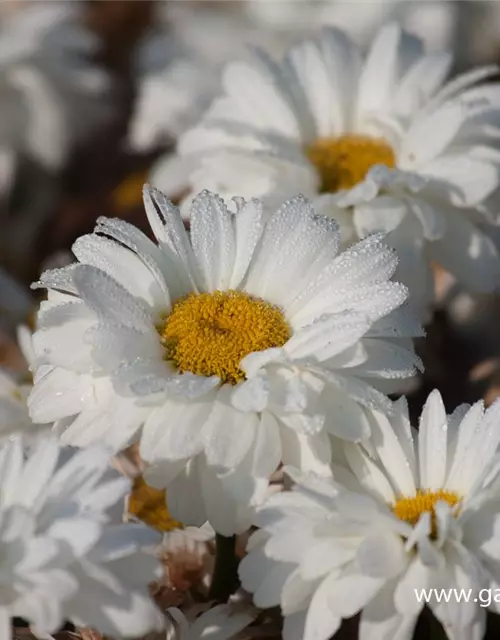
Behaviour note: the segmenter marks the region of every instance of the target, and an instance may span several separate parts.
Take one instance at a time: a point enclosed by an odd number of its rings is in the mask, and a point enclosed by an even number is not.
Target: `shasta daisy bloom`
[[[158,563],[150,547],[157,542],[155,533],[143,525],[123,524],[116,517],[130,483],[110,468],[107,448],[95,446],[83,451],[63,450],[55,438],[46,438],[26,457],[20,437],[14,437],[0,447],[0,544],[2,548],[0,608],[0,638],[11,640],[11,618],[20,617],[28,621],[37,634],[53,634],[67,621],[95,627],[104,634],[135,637],[161,627],[161,617],[148,596],[148,584],[154,577]]]
[[[198,122],[204,112],[221,91],[221,70],[228,59],[242,58],[246,55],[250,44],[264,46],[280,53],[286,50],[294,38],[283,32],[279,33],[251,15],[239,5],[204,6],[190,3],[158,4],[156,31],[144,38],[137,50],[135,65],[137,72],[137,101],[129,124],[128,143],[133,150],[143,153],[156,150],[173,141]],[[149,177],[152,183],[170,197],[178,198],[189,189],[189,176],[193,168],[191,162],[172,151],[167,151],[154,163]]]
[[[219,89],[219,69],[212,65],[204,58],[188,48],[169,34],[161,32],[147,38],[139,48],[136,63],[137,100],[130,120],[127,144],[135,152],[144,154],[169,145],[198,121],[203,113],[217,94]],[[189,165],[175,153],[169,151],[162,155],[153,168],[151,177],[156,186],[171,197],[179,197],[188,187]],[[162,175],[168,175],[168,180],[163,182]],[[154,180],[156,173],[160,176],[159,181]],[[158,57],[162,63],[158,65]]]
[[[488,224],[499,222],[495,197],[499,184],[499,153],[496,130],[500,109],[500,88],[497,83],[479,84],[498,72],[496,67],[479,68],[445,83],[453,59],[446,53],[424,54],[421,42],[392,23],[381,30],[365,58],[344,32],[328,27],[315,38],[292,47],[282,62],[274,61],[262,51],[256,51],[253,62],[233,62],[226,68],[224,80],[225,93],[213,103],[198,126],[185,134],[179,143],[181,156],[199,158],[190,178],[194,192],[206,187],[228,196],[235,193],[281,200],[298,191],[314,199],[317,210],[335,217],[341,226],[344,243],[350,244],[372,232],[388,232],[387,242],[396,249],[400,260],[397,277],[410,288],[412,305],[422,315],[434,295],[429,263],[436,260],[472,290],[492,291],[500,278],[500,262],[496,248],[486,231]]]
[[[249,540],[249,555],[241,562],[240,573],[244,588],[254,593],[255,605],[265,607],[281,604],[285,618],[285,639],[297,638],[325,640],[333,635],[343,619],[361,611],[360,639],[409,640],[425,602],[420,589],[462,589],[475,596],[466,601],[429,599],[428,603],[450,638],[483,638],[487,613],[478,600],[481,589],[497,589],[500,583],[498,529],[500,522],[500,402],[484,411],[483,402],[458,407],[452,415],[447,417],[439,392],[432,392],[422,412],[418,435],[410,426],[405,399],[398,401],[398,410],[391,420],[381,414],[373,414],[372,439],[378,462],[368,457],[359,445],[345,444],[346,467],[336,467],[336,481],[290,472],[297,483],[292,492],[277,494],[258,510],[254,523],[262,528]],[[499,603],[491,602],[491,611],[500,612]]]
[[[265,497],[269,477],[282,461],[329,474],[330,434],[356,441],[369,437],[367,413],[373,408],[391,411],[391,403],[377,385],[387,391],[414,373],[419,361],[411,350],[411,336],[419,333],[419,326],[399,309],[408,296],[405,286],[389,281],[398,260],[376,235],[338,256],[339,234],[335,221],[316,215],[309,202],[300,196],[285,203],[265,221],[261,202],[236,200],[237,213],[231,213],[219,196],[203,191],[192,204],[190,237],[185,230],[179,212],[159,191],[145,189],[145,208],[158,245],[126,222],[100,218],[95,233],[78,239],[72,249],[80,263],[43,274],[39,286],[49,287],[48,301],[42,303],[34,343],[39,362],[30,404],[32,418],[38,422],[57,421],[55,428],[65,443],[83,447],[102,439],[117,451],[139,440],[141,457],[152,466],[146,471],[145,482],[157,488],[166,487],[170,515],[184,524],[201,526],[206,520],[224,536],[245,530],[249,524],[249,507]]]

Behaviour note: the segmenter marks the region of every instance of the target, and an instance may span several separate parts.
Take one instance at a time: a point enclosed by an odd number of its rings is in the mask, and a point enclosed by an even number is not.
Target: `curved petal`
[[[178,460],[190,458],[201,452],[204,447],[204,431],[212,410],[214,397],[210,395],[207,399],[186,401],[170,399],[151,413],[145,424],[140,446],[141,455],[147,462],[152,463],[162,460]]]
[[[205,190],[195,197],[191,205],[190,226],[192,247],[198,264],[203,275],[205,291],[226,290],[231,280],[236,250],[232,220],[233,216],[228,210],[222,198]]]
[[[493,240],[458,211],[451,211],[446,214],[447,228],[446,237],[433,243],[429,247],[431,256],[462,283],[473,291],[485,292],[491,292],[497,288],[500,280],[500,257]]]
[[[193,459],[186,463],[184,467],[169,484],[167,492],[167,503],[168,509],[172,517],[186,525],[201,526],[207,521],[207,512],[202,494],[203,481],[198,468],[199,464],[197,460]]]
[[[389,584],[382,589],[364,608],[361,617],[359,631],[359,640],[387,640],[387,638],[396,638],[399,640],[411,640],[418,618],[418,614],[414,615],[402,615],[395,609],[394,602],[394,585]]]
[[[226,385],[220,389],[203,431],[204,449],[208,464],[229,469],[237,467],[254,443],[259,419],[256,413],[243,413],[232,406],[230,401],[232,390]]]
[[[444,485],[446,477],[447,451],[447,437],[448,423],[445,408],[440,393],[435,389],[428,397],[423,409],[420,420],[419,437],[419,448],[420,488],[436,491],[441,490]]]
[[[340,626],[341,620],[341,615],[331,607],[332,593],[332,589],[335,585],[337,576],[334,573],[325,578],[315,592],[312,598],[307,612],[304,633],[304,640],[327,640],[333,636]]]

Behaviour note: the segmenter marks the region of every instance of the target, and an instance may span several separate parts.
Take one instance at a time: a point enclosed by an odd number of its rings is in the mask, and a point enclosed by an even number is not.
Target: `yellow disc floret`
[[[395,155],[390,145],[383,138],[374,138],[362,135],[345,135],[340,137],[320,138],[306,148],[306,155],[317,170],[320,178],[320,192],[325,193],[332,193],[344,189],[350,189],[363,180],[371,167],[377,164],[381,164],[391,167],[395,167]]]
[[[442,501],[447,502],[452,508],[459,504],[462,498],[454,492],[441,489],[437,491],[431,491],[419,490],[415,496],[411,497],[401,497],[392,507],[393,513],[400,519],[412,525],[416,525],[421,515],[426,512],[430,512],[431,516],[431,537],[435,537],[436,533],[435,510],[435,506],[437,502]]]
[[[250,353],[284,345],[290,337],[291,332],[280,308],[265,301],[240,291],[229,290],[198,294],[191,294],[177,301],[162,325],[158,328],[166,353],[166,358],[171,361],[181,373],[189,372],[202,376],[219,376],[223,382],[235,384],[243,380],[245,376],[240,367],[241,360]]]
[[[166,532],[183,527],[182,523],[177,521],[172,518],[166,505],[166,489],[159,490],[147,485],[142,476],[135,479],[129,499],[128,506],[128,513],[153,528],[162,532]]]

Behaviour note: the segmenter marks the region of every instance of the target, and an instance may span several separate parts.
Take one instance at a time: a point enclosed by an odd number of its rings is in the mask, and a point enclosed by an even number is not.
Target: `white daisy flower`
[[[196,124],[214,99],[221,91],[221,72],[225,61],[247,57],[250,45],[266,46],[281,54],[293,42],[284,34],[279,35],[250,16],[239,3],[227,3],[220,7],[178,2],[180,3],[157,3],[156,30],[148,34],[138,48],[136,59],[137,89],[138,95],[129,126],[128,143],[131,148],[141,153],[151,151],[163,144],[175,142],[179,136]],[[193,169],[193,162],[169,150],[155,163],[149,176],[151,183],[170,197],[179,197],[189,189],[189,176]]]
[[[336,481],[291,472],[297,483],[292,492],[277,494],[258,510],[254,523],[262,528],[249,541],[249,554],[239,566],[244,588],[254,593],[255,605],[263,607],[281,605],[285,618],[284,639],[325,640],[334,634],[341,621],[361,611],[360,640],[410,639],[425,600],[417,598],[421,589],[470,589],[469,602],[450,597],[449,602],[431,597],[428,604],[451,638],[482,638],[485,628],[486,610],[479,594],[481,589],[499,589],[498,562],[500,554],[497,531],[500,520],[500,457],[497,452],[500,436],[500,402],[485,411],[481,401],[472,406],[461,405],[447,418],[440,394],[435,390],[429,397],[422,413],[419,434],[410,427],[405,400],[398,401],[399,409],[391,423],[383,414],[377,414],[372,427],[373,444],[380,461],[376,463],[357,445],[345,444],[346,468],[336,468]],[[500,612],[499,603],[491,602],[490,610]]]
[[[40,440],[50,436],[50,425],[33,423],[30,417],[27,404],[28,396],[32,388],[32,379],[29,367],[35,364],[32,342],[32,336],[30,330],[25,326],[19,326],[18,331],[18,341],[21,352],[26,362],[26,371],[16,372],[0,368],[0,441],[16,434],[22,436],[24,445],[29,448],[35,446]]]
[[[52,31],[55,25],[59,25],[67,20],[73,20],[77,21],[82,18],[81,7],[70,0],[30,0],[23,2],[14,2],[16,10],[7,12],[2,18],[0,26],[0,60],[4,63],[14,62],[22,57],[35,53],[42,43],[46,35]]]
[[[167,640],[205,640],[209,638],[213,640],[229,640],[233,638],[241,638],[245,637],[241,632],[257,618],[257,613],[253,608],[246,606],[230,603],[218,605],[208,610],[197,616],[196,606],[185,614],[179,609],[174,607],[167,609],[167,614],[174,622],[167,631]]]
[[[84,451],[64,451],[54,438],[45,439],[26,459],[20,438],[13,438],[0,448],[0,539],[3,551],[0,572],[2,587],[0,598],[0,638],[11,640],[11,618],[20,617],[29,622],[35,632],[41,634],[55,633],[67,620],[81,626],[89,625],[106,634],[133,637],[161,628],[161,616],[149,598],[147,585],[154,578],[157,562],[153,551],[147,549],[158,541],[153,531],[141,525],[115,523],[113,518],[129,487],[129,482],[109,468],[109,451],[101,447],[91,447]]]
[[[149,39],[144,45],[141,58],[138,62],[138,97],[129,127],[129,145],[137,152],[147,152],[160,145],[176,139],[179,135],[195,124],[209,105],[219,86],[218,78],[214,70],[179,43],[173,42],[164,35]],[[156,49],[160,49],[162,56],[166,58],[160,65],[154,63]]]
[[[251,2],[207,8],[189,3],[165,4],[163,10],[157,11],[157,34],[149,34],[139,48],[137,58],[138,78],[138,97],[130,125],[128,143],[136,151],[145,152],[173,140],[197,123],[210,103],[221,91],[221,65],[228,61],[247,57],[249,47],[257,45],[280,56],[289,47],[313,33],[323,25],[332,25],[346,30],[365,46],[370,41],[378,28],[389,19],[397,19],[420,37],[431,50],[455,47],[460,60],[471,58],[470,39],[458,37],[458,27],[466,12],[468,23],[475,26],[474,33],[480,29],[475,25],[485,8],[464,6],[443,0],[421,2],[391,0],[387,2],[366,4],[362,12],[349,3],[329,0],[312,4],[305,1],[281,2]],[[177,196],[187,189],[192,168],[189,160],[171,152],[164,154],[154,166],[149,180],[168,195]]]
[[[97,38],[84,25],[82,15],[84,4],[79,2],[41,2],[37,1],[16,12],[0,24],[0,103],[2,107],[2,119],[0,123],[0,198],[2,202],[0,221],[3,231],[0,238],[0,252],[12,267],[24,272],[26,256],[33,253],[35,243],[44,224],[53,213],[60,190],[58,174],[76,147],[87,141],[109,121],[112,115],[114,95],[111,77],[94,61],[99,45]],[[20,185],[14,196],[10,198],[13,188]]]
[[[0,30],[0,95],[5,112],[0,135],[0,150],[13,154],[13,162],[18,154],[26,154],[50,172],[59,170],[73,147],[104,123],[110,116],[112,82],[107,73],[92,60],[98,50],[99,41],[83,24],[82,7],[79,3],[65,2],[37,2],[15,13],[5,21]]]
[[[467,38],[460,37],[459,30],[461,19],[469,18],[468,33],[475,27],[475,19],[481,15],[481,8],[467,3],[463,5],[445,0],[428,0],[423,3],[418,0],[385,0],[381,2],[364,3],[362,12],[359,8],[359,4],[346,2],[342,0],[320,0],[311,4],[305,0],[287,0],[276,2],[256,2],[249,0],[244,3],[246,11],[266,28],[272,28],[280,35],[283,31],[306,36],[326,25],[340,28],[346,31],[364,47],[369,46],[378,29],[390,20],[396,20],[403,26],[422,39],[427,47],[432,50],[440,50],[453,47],[460,59],[469,61],[472,51]]]
[[[275,53],[282,55],[294,40],[294,36],[286,33],[278,33],[275,29],[266,27],[243,3],[201,6],[184,2],[172,4],[165,1],[163,17],[167,26],[170,24],[177,38],[199,58],[209,63],[213,69],[218,69],[229,60],[246,55],[250,46],[267,46]]]
[[[178,41],[164,34],[149,36],[140,48],[137,63],[137,98],[129,124],[127,144],[134,152],[147,153],[173,142],[198,121],[220,90],[220,71],[204,59]],[[155,185],[172,198],[178,197],[185,192],[188,187],[192,164],[171,151],[163,154],[152,170],[150,178]]]
[[[237,193],[280,201],[298,191],[314,199],[317,210],[339,221],[345,245],[374,232],[388,232],[387,242],[396,249],[400,259],[397,278],[409,286],[412,304],[422,316],[434,294],[429,262],[438,262],[471,289],[490,292],[500,280],[500,263],[496,247],[484,229],[498,219],[495,197],[498,191],[500,155],[497,148],[495,123],[500,112],[500,89],[498,83],[478,84],[498,72],[496,67],[479,68],[445,83],[453,58],[446,53],[424,54],[421,42],[391,23],[380,31],[365,59],[344,32],[326,27],[319,36],[291,48],[283,62],[277,62],[258,50],[252,63],[238,61],[227,66],[224,77],[225,92],[210,108],[199,125],[183,136],[179,146],[182,157],[199,159],[190,179],[194,193],[205,187],[229,197]]]
[[[38,285],[49,288],[48,301],[42,303],[33,344],[39,360],[29,404],[33,421],[56,422],[55,428],[65,443],[83,447],[97,440],[104,440],[117,451],[140,439],[140,456],[155,467],[146,473],[145,481],[158,488],[167,486],[169,513],[182,523],[200,526],[207,520],[224,536],[247,529],[249,522],[248,506],[260,502],[266,493],[269,477],[281,461],[329,474],[330,434],[356,441],[369,437],[367,414],[373,408],[391,411],[391,403],[385,394],[416,372],[419,361],[411,350],[411,337],[421,330],[401,306],[408,296],[405,286],[389,281],[398,259],[375,235],[338,256],[339,234],[335,221],[318,215],[301,195],[285,203],[265,222],[261,202],[237,200],[238,213],[232,214],[218,196],[204,191],[192,203],[190,237],[185,231],[179,211],[160,192],[145,188],[145,210],[158,244],[153,243],[134,227],[119,220],[99,219],[95,233],[81,238],[72,246],[79,264],[44,273]]]

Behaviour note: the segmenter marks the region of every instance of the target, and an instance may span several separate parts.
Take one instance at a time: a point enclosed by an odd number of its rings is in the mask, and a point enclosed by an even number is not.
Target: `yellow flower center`
[[[111,195],[111,203],[114,209],[118,212],[128,212],[135,207],[142,206],[142,193],[144,184],[148,182],[149,174],[149,170],[142,170],[127,176],[115,189]]]
[[[457,493],[441,489],[437,491],[418,490],[416,496],[412,497],[403,497],[396,501],[392,508],[393,513],[400,519],[412,525],[416,525],[421,515],[426,512],[431,512],[431,537],[435,537],[436,533],[436,527],[435,506],[438,501],[442,501],[446,502],[452,507],[458,504],[462,499]]]
[[[241,360],[250,353],[284,345],[291,336],[291,332],[282,312],[278,307],[240,291],[229,290],[198,294],[191,294],[177,301],[162,325],[158,328],[166,353],[166,358],[172,361],[180,372],[189,372],[203,376],[219,376],[223,382],[235,384],[243,380],[245,376],[240,367]]]
[[[344,135],[339,137],[327,138],[320,138],[306,148],[306,154],[311,163],[316,167],[320,177],[320,193],[331,193],[346,189],[350,189],[363,180],[371,167],[377,164],[383,164],[389,167],[395,167],[395,155],[390,145],[383,138],[374,138],[362,135]]]
[[[147,485],[142,476],[135,479],[129,499],[128,506],[128,513],[151,527],[162,532],[170,531],[174,529],[183,528],[182,524],[172,518],[166,505],[166,491],[156,489]]]

